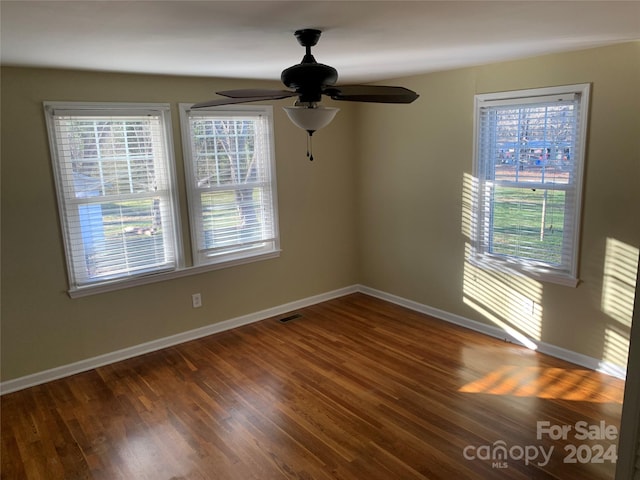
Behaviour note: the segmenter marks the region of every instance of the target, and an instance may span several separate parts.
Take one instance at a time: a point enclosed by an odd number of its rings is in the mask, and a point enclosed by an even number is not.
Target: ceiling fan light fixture
[[[339,110],[339,108],[318,106],[314,104],[306,106],[299,105],[287,107],[283,107],[289,118],[296,126],[308,132],[310,136],[316,131],[328,125],[333,119]]]

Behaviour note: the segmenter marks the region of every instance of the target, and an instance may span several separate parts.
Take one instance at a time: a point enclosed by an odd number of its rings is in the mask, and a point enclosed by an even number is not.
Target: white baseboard
[[[360,285],[357,290],[363,293],[434,317],[496,338],[503,339],[530,348],[519,340],[500,328],[473,320],[388,293],[368,287]],[[567,361],[592,370],[601,372],[624,380],[626,376],[626,368],[553,345],[540,341],[531,340],[536,346],[536,351]]]
[[[328,292],[203,327],[105,354],[0,383],[0,395],[13,392],[86,371],[137,356],[259,321],[356,292],[360,292],[463,327],[497,338],[504,339],[522,345],[520,341],[500,328],[479,322],[448,312],[362,285],[353,285],[344,288]],[[625,379],[626,369],[591,357],[574,352],[543,342],[535,342],[539,352],[574,363],[589,369],[599,371],[618,378]]]
[[[0,383],[0,395],[6,394],[51,381],[83,372],[106,365],[203,337],[259,321],[329,300],[353,293],[358,292],[358,286],[354,285],[303,299],[235,318],[148,342],[58,367]]]

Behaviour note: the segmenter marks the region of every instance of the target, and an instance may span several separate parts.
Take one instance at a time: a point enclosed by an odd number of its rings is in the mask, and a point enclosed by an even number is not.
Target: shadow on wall
[[[533,350],[537,349],[543,337],[544,314],[543,305],[544,285],[538,281],[519,275],[498,271],[491,271],[477,267],[470,262],[471,243],[466,243],[463,283],[463,302],[511,337]],[[602,345],[599,370],[606,373],[622,372],[626,367],[639,257],[639,249],[609,237],[606,242],[603,270],[601,309],[611,321],[603,325],[602,336],[596,340]],[[477,223],[474,213],[478,182],[473,176],[465,173],[463,177],[462,202],[462,234],[472,243]]]
[[[626,366],[628,358],[629,340],[633,311],[640,250],[613,238],[607,238],[603,271],[603,281],[601,305],[601,309],[611,320],[610,324],[606,325],[604,332],[604,340],[602,362],[601,367],[606,368],[607,364]]]
[[[542,299],[543,289],[541,283],[523,276],[482,269],[470,263],[471,244],[466,242],[463,284],[463,302],[510,336],[534,351],[542,337],[542,320],[543,316]],[[462,233],[471,242],[474,237],[477,224],[473,207],[477,193],[477,180],[469,174],[464,174],[463,180],[462,215]]]

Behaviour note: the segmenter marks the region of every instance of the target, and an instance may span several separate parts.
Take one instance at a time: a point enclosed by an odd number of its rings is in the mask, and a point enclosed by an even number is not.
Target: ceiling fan
[[[407,104],[418,98],[418,94],[406,88],[397,86],[363,85],[335,85],[339,75],[335,68],[317,62],[311,53],[311,48],[317,44],[322,32],[316,29],[301,29],[294,32],[298,42],[307,50],[301,62],[282,71],[281,80],[289,90],[251,89],[228,90],[215,93],[226,98],[210,100],[194,104],[191,108],[195,109],[270,100],[276,100],[294,97],[298,97],[293,107],[283,107],[294,124],[308,132],[308,157],[313,160],[310,150],[311,137],[315,131],[329,124],[339,109],[317,105],[325,94],[334,100],[343,101]]]

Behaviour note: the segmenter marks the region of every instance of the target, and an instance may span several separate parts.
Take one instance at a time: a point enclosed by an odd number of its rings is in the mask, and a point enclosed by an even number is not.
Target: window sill
[[[470,264],[481,269],[530,278],[537,281],[551,283],[574,288],[579,284],[579,278],[565,272],[558,271],[538,264],[512,261],[499,257],[487,255],[471,255],[468,260]]]
[[[81,287],[69,289],[67,294],[72,298],[78,298],[108,292],[165,281],[188,276],[201,274],[210,271],[218,270],[240,265],[279,257],[281,250],[279,249],[268,252],[222,262],[204,265],[185,267],[168,272],[158,273],[134,277],[130,279],[108,282]]]

